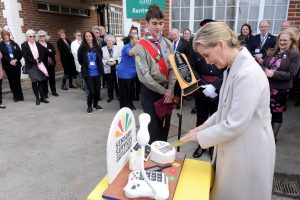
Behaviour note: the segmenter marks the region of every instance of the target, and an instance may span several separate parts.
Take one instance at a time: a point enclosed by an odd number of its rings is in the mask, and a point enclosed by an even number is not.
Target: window
[[[88,9],[83,9],[73,8],[65,6],[55,4],[51,4],[44,2],[38,2],[38,10],[42,12],[47,12],[56,13],[72,15],[85,16],[89,16],[90,14]]]
[[[123,26],[122,19],[123,17],[122,8],[118,6],[114,5],[109,5],[108,10],[109,26],[109,30],[112,34],[116,36],[120,36],[123,35],[123,31],[122,24]]]
[[[249,23],[251,26],[254,34],[259,31],[258,26],[260,21],[264,19],[270,21],[271,25],[269,30],[271,34],[276,34],[280,32],[280,24],[287,19],[287,13],[289,4],[289,0],[171,0],[171,28],[176,28],[181,31],[186,27],[190,28],[195,33],[199,28],[199,23],[204,19],[209,18],[224,22],[236,32],[240,33],[240,27],[245,23]]]

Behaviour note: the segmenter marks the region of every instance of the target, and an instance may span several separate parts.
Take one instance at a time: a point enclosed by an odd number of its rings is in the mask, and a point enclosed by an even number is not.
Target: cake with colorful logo
[[[176,152],[175,148],[171,146],[168,142],[160,141],[156,141],[151,144],[151,146],[150,159],[154,162],[162,164],[171,163],[173,163],[175,160],[176,156]]]

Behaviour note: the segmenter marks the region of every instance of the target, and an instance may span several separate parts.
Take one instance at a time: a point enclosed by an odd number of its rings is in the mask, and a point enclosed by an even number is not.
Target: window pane
[[[233,21],[226,21],[226,24],[233,30],[234,30],[234,26],[235,22]]]
[[[249,21],[248,24],[250,24],[252,31],[253,35],[256,35],[257,31],[257,27],[258,23],[257,21]]]
[[[247,5],[248,6],[249,5],[249,1],[247,0],[240,0],[239,4],[240,2],[240,5]]]
[[[276,12],[275,18],[278,19],[286,19],[286,17],[287,7],[285,6],[277,6],[276,9],[275,14]]]
[[[43,3],[38,3],[38,9],[43,10],[48,10],[48,8],[47,4]]]
[[[204,6],[213,6],[213,0],[204,0]]]
[[[225,0],[216,0],[216,6],[225,6]]]
[[[206,18],[212,19],[213,17],[213,8],[204,8],[204,19],[208,19]]]
[[[247,19],[248,17],[248,7],[244,6],[240,6],[242,7],[239,7],[239,17],[237,18],[242,19]]]
[[[172,0],[172,7],[180,7],[180,0]]]
[[[235,0],[227,0],[227,6],[235,6]]]
[[[248,2],[251,4],[249,5],[260,5],[260,0],[252,0]]]
[[[227,7],[226,12],[226,19],[234,20],[235,18],[235,7]]]
[[[189,20],[190,9],[188,8],[182,8],[181,11],[181,20]]]
[[[222,21],[225,17],[225,8],[223,7],[216,7],[215,12],[215,16],[216,20],[222,19]]]
[[[172,11],[172,20],[179,20],[180,14],[180,9],[178,8],[173,8]]]
[[[277,0],[277,5],[288,5],[288,0]]]
[[[174,28],[179,29],[179,21],[172,21],[171,25],[173,29]]]
[[[67,7],[61,7],[61,12],[64,13],[69,13],[70,11],[71,10]]]
[[[274,16],[275,6],[265,6],[264,11],[264,19],[273,19]]]
[[[266,6],[271,5],[275,5],[276,4],[276,0],[265,0],[265,4]]]
[[[202,7],[200,8],[195,8],[194,11],[194,20],[202,20],[203,18],[203,8]]]
[[[189,21],[182,21],[181,24],[180,32],[184,32],[182,31],[186,28],[189,28]]]
[[[281,22],[282,24],[283,20],[275,20],[274,23],[274,28],[273,33],[276,34],[280,33],[281,29]]]
[[[181,7],[189,7],[190,5],[190,0],[181,0]]]
[[[259,7],[257,6],[251,6],[250,8],[249,15],[249,19],[256,20],[258,19],[259,11]]]
[[[49,10],[52,11],[59,12],[59,6],[57,5],[49,5]]]
[[[201,21],[194,21],[194,33],[198,31],[197,30],[201,27],[199,25]]]

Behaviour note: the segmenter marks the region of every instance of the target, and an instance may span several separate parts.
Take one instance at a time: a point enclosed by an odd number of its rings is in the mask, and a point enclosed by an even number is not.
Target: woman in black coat
[[[49,76],[48,80],[46,81],[45,88],[45,92],[47,97],[48,95],[48,81],[53,96],[59,96],[56,91],[55,69],[56,62],[55,58],[55,54],[56,54],[54,46],[49,42],[48,43],[49,37],[46,31],[40,30],[37,32],[38,42],[38,43],[45,47],[45,52],[47,60],[46,66]]]
[[[71,88],[75,88],[72,83],[73,77],[74,77],[78,74],[77,73],[75,65],[74,58],[71,51],[71,41],[66,38],[65,31],[62,29],[61,28],[58,32],[60,38],[58,39],[57,44],[58,49],[60,53],[61,63],[63,67],[64,71],[64,75],[61,88],[64,90],[68,90],[68,89],[66,85],[66,80],[69,79],[69,87]]]
[[[20,60],[22,59],[22,53],[20,48],[19,45],[12,40],[10,38],[10,33],[4,30],[1,32],[1,36],[3,40],[0,44],[0,50],[2,54],[2,66],[7,76],[9,83],[10,89],[13,95],[13,99],[15,102],[20,101],[24,101],[24,99],[21,86],[21,64]]]
[[[78,60],[81,66],[81,72],[82,76],[86,83],[88,90],[87,104],[88,106],[87,111],[90,115],[93,111],[92,104],[95,109],[100,110],[104,110],[98,103],[100,96],[100,78],[104,73],[102,61],[102,50],[98,44],[96,39],[93,33],[89,31],[84,33],[83,38],[81,45],[78,50]]]
[[[40,102],[46,103],[50,103],[48,102],[50,101],[46,100],[45,91],[44,92],[46,78],[45,71],[47,75],[45,64],[47,61],[47,57],[45,56],[45,52],[44,47],[39,44],[40,43],[35,42],[35,33],[36,32],[31,29],[29,29],[26,33],[26,37],[27,41],[23,43],[22,43],[21,47],[22,49],[22,53],[25,60],[25,66],[29,76],[32,82],[32,87],[34,94],[36,98],[36,105],[40,105]],[[38,67],[38,65],[43,63],[44,64],[43,73]],[[34,51],[37,51],[38,55],[36,55]],[[35,58],[35,54],[37,57],[38,58]]]

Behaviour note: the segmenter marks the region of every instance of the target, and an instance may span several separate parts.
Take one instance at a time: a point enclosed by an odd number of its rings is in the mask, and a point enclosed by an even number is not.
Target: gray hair
[[[113,44],[117,43],[116,42],[115,36],[111,34],[107,34],[104,39],[104,40],[106,43],[108,39],[111,38],[113,40]]]
[[[29,38],[30,33],[31,34],[36,35],[36,32],[32,29],[28,29],[25,34],[26,38],[27,41]]]
[[[259,25],[260,27],[262,23],[266,22],[268,25],[269,26],[270,26],[270,22],[267,20],[263,20],[261,21],[260,21]]]
[[[92,32],[95,33],[95,31],[98,31],[96,30],[100,31],[100,27],[96,25],[92,27]]]
[[[41,35],[45,35],[46,39],[45,37],[46,41],[49,41],[50,37],[47,33],[47,32],[43,30],[39,30],[36,34],[37,38],[36,37],[36,41],[38,41],[38,37]]]

